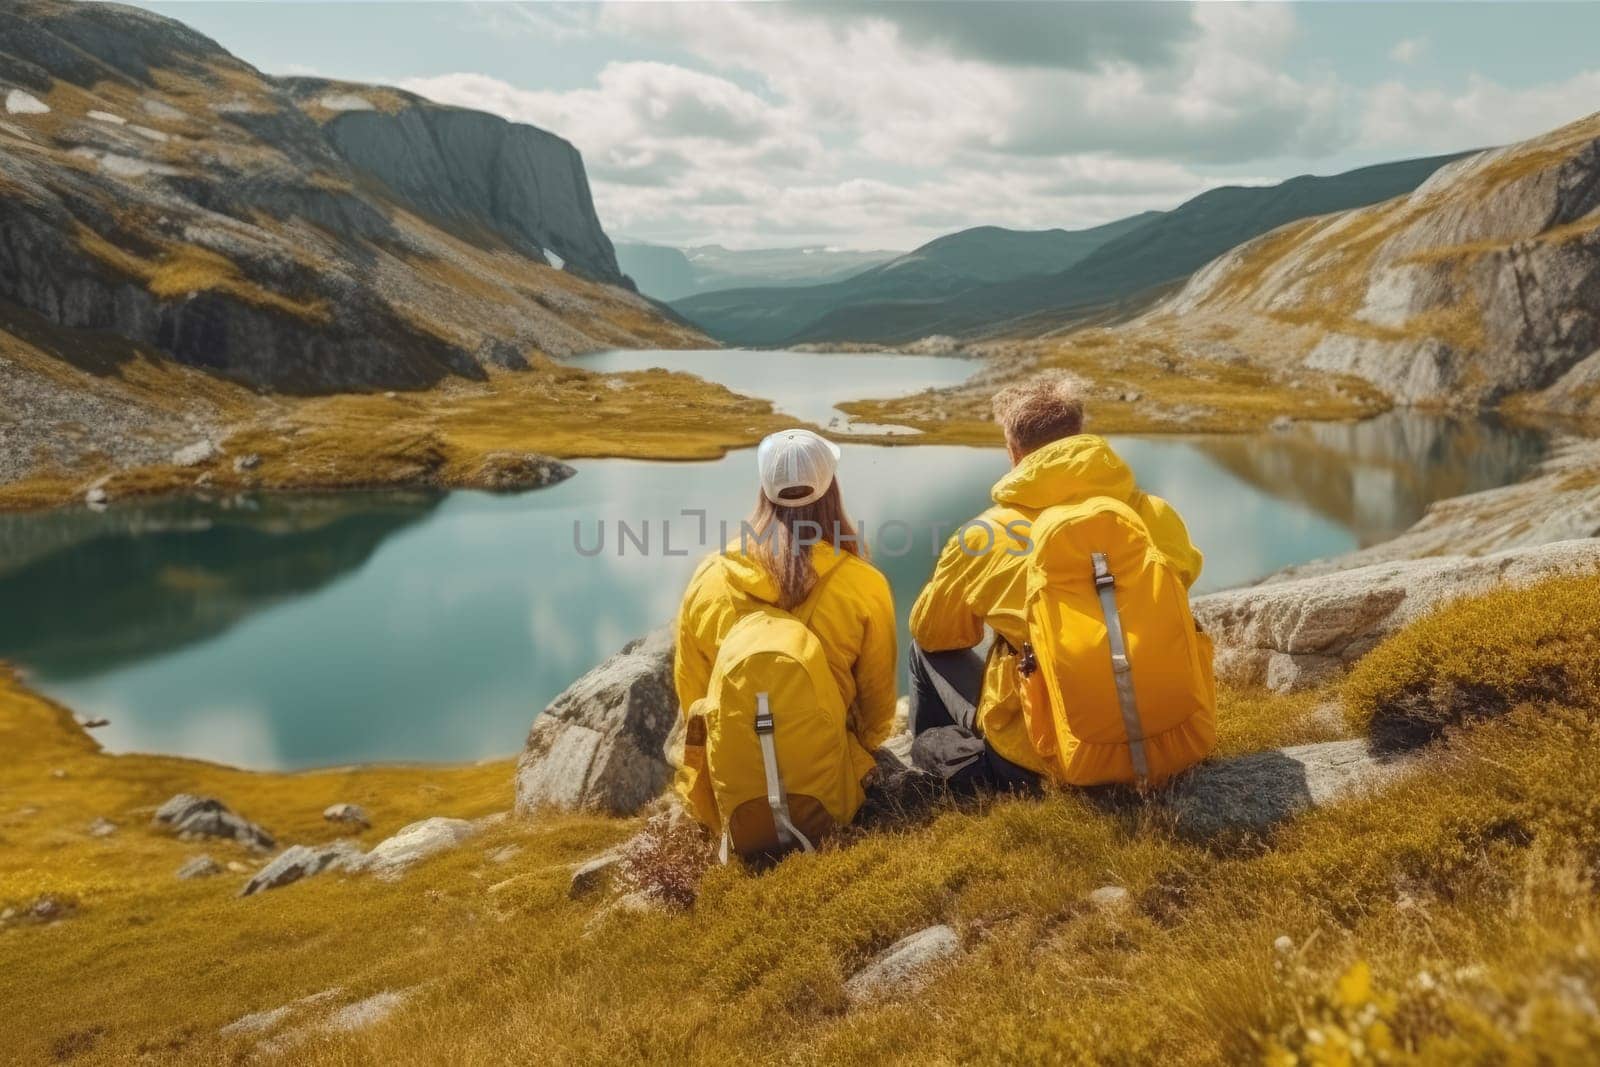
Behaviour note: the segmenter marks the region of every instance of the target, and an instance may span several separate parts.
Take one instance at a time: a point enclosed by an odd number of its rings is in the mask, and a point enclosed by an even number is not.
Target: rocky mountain
[[[385,88],[266,76],[178,22],[119,5],[23,0],[0,9],[0,313],[11,358],[25,351],[81,363],[115,337],[127,346],[94,357],[114,365],[147,350],[259,386],[288,391],[423,386],[451,375],[482,379],[490,367],[524,368],[531,357],[623,345],[666,345],[701,341],[628,287],[594,209],[581,157],[569,143],[547,132]]]
[[[794,327],[787,336],[759,343],[866,341],[899,344],[934,334],[968,337],[1039,334],[1089,321],[1124,318],[1150,305],[1198,268],[1232,248],[1289,221],[1379,202],[1411,191],[1458,154],[1372,166],[1329,177],[1302,176],[1268,187],[1224,187],[1207,191],[1166,213],[1148,213],[1082,233],[1089,239],[1052,269],[1031,269],[978,284],[904,292],[878,290],[829,294],[826,313],[781,315],[773,310],[784,294],[729,293],[675,303],[684,316],[726,341],[742,340],[758,333],[767,339],[778,325]]]
[[[1600,113],[1529,141],[1473,155],[1445,166],[1411,193],[1374,206],[1330,214],[1281,227],[1208,264],[1182,290],[1130,327],[1197,355],[1346,374],[1367,380],[1403,404],[1478,407],[1518,394],[1524,408],[1574,415],[1600,416]]]
[[[864,251],[817,246],[759,249],[729,249],[719,245],[692,246],[684,249],[626,242],[618,244],[617,256],[623,270],[645,294],[667,302],[700,293],[729,289],[767,286],[782,287],[805,286],[840,281],[895,258],[901,253],[890,251]]]
[[[1145,226],[1160,213],[1150,212],[1086,230],[1020,231],[991,226],[977,227],[940,237],[915,250],[831,284],[792,288],[743,288],[707,293],[675,302],[673,306],[688,319],[728,343],[770,345],[815,340],[878,340],[887,333],[901,334],[900,321],[926,313],[964,292],[996,284],[1007,284],[1065,269],[1107,243]]]

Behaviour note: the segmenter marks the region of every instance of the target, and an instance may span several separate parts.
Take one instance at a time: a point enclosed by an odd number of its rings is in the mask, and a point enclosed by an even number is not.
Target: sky
[[[967,225],[1075,229],[1178,203],[1218,184],[1249,184],[1520,140],[1600,109],[1600,3],[1036,3],[1001,0],[877,3],[499,3],[470,0],[325,2],[137,0],[138,5],[184,21],[264,71],[394,84],[443,103],[476,108],[548,129],[572,141],[583,154],[603,225],[612,237],[679,246],[715,243],[737,248],[796,246],[905,249]]]

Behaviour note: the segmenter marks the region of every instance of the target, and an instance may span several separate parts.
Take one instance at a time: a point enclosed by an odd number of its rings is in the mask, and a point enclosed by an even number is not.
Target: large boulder
[[[594,810],[630,815],[657,796],[669,782],[673,770],[664,753],[664,744],[679,714],[672,676],[673,641],[670,630],[663,628],[633,642],[582,677],[555,699],[533,724],[516,773],[516,809],[522,814],[546,807],[564,810]]]
[[[1193,839],[1210,839],[1229,834],[1264,834],[1291,817],[1333,801],[1387,784],[1412,767],[1414,757],[1393,757],[1375,753],[1366,739],[1357,739],[1317,743],[1251,753],[1205,762],[1174,781],[1159,799],[1171,812],[1178,832]]]
[[[1453,556],[1379,563],[1340,572],[1227,591],[1198,598],[1193,603],[1195,618],[1216,642],[1218,679],[1237,685],[1266,684],[1279,691],[1290,691],[1325,682],[1408,622],[1455,598],[1485,593],[1504,585],[1525,585],[1551,576],[1592,572],[1600,568],[1600,539],[1584,539],[1505,551],[1481,557]]]

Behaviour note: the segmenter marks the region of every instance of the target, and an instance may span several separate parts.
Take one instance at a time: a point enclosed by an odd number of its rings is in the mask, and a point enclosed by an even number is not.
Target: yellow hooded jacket
[[[992,488],[993,506],[964,527],[946,544],[933,575],[912,609],[911,638],[927,652],[973,648],[982,641],[986,623],[1002,638],[990,651],[977,711],[978,730],[999,755],[1018,765],[1048,776],[1050,768],[1033,749],[1022,713],[1015,651],[1028,639],[1024,611],[1029,527],[1045,508],[1104,496],[1126,503],[1146,523],[1156,546],[1187,587],[1198,578],[1203,560],[1176,511],[1164,500],[1139,491],[1131,470],[1102,437],[1084,434],[1053,442],[1029,454]]]
[[[819,640],[831,672],[850,715],[851,755],[858,781],[876,766],[871,754],[893,732],[897,677],[896,624],[891,590],[884,575],[864,559],[821,542],[812,547],[812,561],[819,577],[810,599],[796,611],[811,610],[810,627]],[[675,685],[681,708],[685,711],[708,693],[716,653],[731,627],[757,603],[776,604],[779,596],[775,582],[758,560],[740,552],[736,541],[721,553],[710,556],[698,567],[682,602],[676,628]]]

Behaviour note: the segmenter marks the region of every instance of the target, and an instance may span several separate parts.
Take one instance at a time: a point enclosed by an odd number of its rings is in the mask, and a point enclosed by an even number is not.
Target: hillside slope
[[[709,293],[674,302],[675,310],[727,343],[768,345],[815,340],[878,340],[902,307],[937,304],[969,289],[1062,270],[1109,242],[1141,228],[1159,214],[1150,212],[1085,230],[1019,231],[990,226],[972,228],[935,239],[913,251],[832,284],[793,288],[741,288]]]
[[[1100,247],[1069,268],[1055,274],[971,290],[949,301],[896,315],[893,335],[882,340],[905,341],[931,334],[970,336],[1002,333],[1032,335],[1106,311],[1119,312],[1149,299],[1230,248],[1292,220],[1374,203],[1411,191],[1458,154],[1372,166],[1328,177],[1300,176],[1273,186],[1220,188],[1203,193],[1131,232]]]
[[[57,358],[81,362],[79,331],[94,331],[251,385],[291,391],[425,386],[449,376],[483,378],[488,367],[525,368],[531,356],[627,345],[703,342],[628,289],[593,207],[582,162],[572,145],[550,133],[383,88],[267,77],[179,23],[131,7],[25,0],[0,12],[0,310],[15,346],[42,347]]]
[[[1210,358],[1247,359],[1269,366],[1298,367],[1365,378],[1401,403],[1476,407],[1522,393],[1524,407],[1569,415],[1600,416],[1600,113],[1532,140],[1470,156],[1443,169],[1409,195],[1372,207],[1329,215],[1280,228],[1210,264],[1176,295],[1130,328],[1134,333],[1159,334]]]

